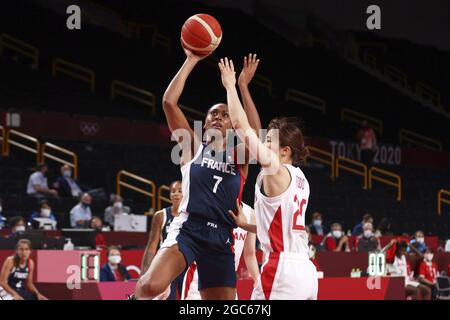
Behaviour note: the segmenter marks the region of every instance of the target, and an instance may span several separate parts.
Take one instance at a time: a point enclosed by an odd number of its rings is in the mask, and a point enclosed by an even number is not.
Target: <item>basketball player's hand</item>
[[[230,210],[228,211],[230,215],[235,222],[237,226],[242,228],[243,227],[247,225],[247,220],[243,212],[243,210],[242,206],[239,202],[239,199],[236,200],[237,209],[238,207],[237,214]]]
[[[183,49],[186,55],[188,61],[189,60],[196,62],[200,61],[208,56],[209,55],[201,55],[203,56],[197,55],[190,50],[186,48],[183,47]]]
[[[227,57],[221,59],[220,58],[219,67],[221,74],[221,78],[223,86],[227,89],[235,87],[236,83],[236,79],[233,61],[230,59],[229,61]]]
[[[239,76],[238,81],[238,85],[240,86],[242,85],[247,86],[251,81],[257,69],[258,65],[260,61],[257,57],[256,54],[248,54],[248,56],[245,56],[244,59],[243,68]]]

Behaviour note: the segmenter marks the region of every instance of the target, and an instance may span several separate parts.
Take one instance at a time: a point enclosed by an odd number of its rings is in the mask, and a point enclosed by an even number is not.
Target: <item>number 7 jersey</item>
[[[261,171],[257,178],[255,188],[255,198],[254,209],[256,216],[257,232],[257,236],[261,244],[261,247],[265,254],[275,252],[287,252],[303,254],[308,258],[308,238],[305,229],[305,213],[307,208],[310,191],[309,184],[305,176],[300,168],[285,164],[284,166],[288,169],[291,177],[291,181],[289,187],[281,194],[275,197],[268,197],[262,194],[261,189],[263,178],[263,172]]]

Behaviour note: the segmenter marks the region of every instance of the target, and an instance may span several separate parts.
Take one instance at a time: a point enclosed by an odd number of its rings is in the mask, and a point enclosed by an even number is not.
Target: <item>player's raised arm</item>
[[[196,138],[195,139],[193,131],[188,122],[183,112],[178,104],[181,95],[184,89],[185,84],[188,77],[198,62],[207,56],[200,56],[196,55],[187,49],[184,49],[186,55],[186,59],[181,68],[171,81],[164,94],[162,104],[169,128],[173,132],[179,129],[184,129],[190,135],[192,144]]]
[[[232,125],[240,139],[245,142],[251,156],[257,160],[263,168],[270,168],[270,172],[273,174],[277,173],[280,167],[280,161],[278,156],[261,142],[251,126],[245,111],[244,110],[238,96],[236,88],[236,79],[233,62],[227,58],[220,60],[219,66],[221,73],[222,82],[227,92],[227,101]]]
[[[238,81],[238,85],[242,100],[245,112],[246,112],[250,125],[256,132],[258,136],[261,128],[261,123],[259,115],[255,104],[253,100],[248,86],[254,76],[259,64],[260,60],[258,59],[256,54],[247,54],[249,55],[244,57],[243,68],[239,76]]]

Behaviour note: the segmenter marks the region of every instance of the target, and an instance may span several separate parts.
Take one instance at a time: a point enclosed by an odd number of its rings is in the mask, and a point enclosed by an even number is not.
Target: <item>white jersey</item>
[[[255,210],[257,230],[257,236],[260,242],[265,258],[260,275],[252,294],[252,300],[272,300],[276,299],[291,300],[317,299],[318,285],[316,268],[309,258],[308,238],[305,229],[305,213],[307,208],[310,192],[308,181],[300,169],[291,165],[284,165],[289,171],[292,180],[286,191],[275,197],[267,197],[260,192],[263,180],[263,171],[258,175],[255,188]]]
[[[261,189],[263,177],[263,171],[258,175],[255,188],[255,203],[254,207],[256,216],[257,228],[257,237],[265,254],[273,252],[288,252],[308,255],[309,250],[308,245],[308,238],[305,231],[305,215],[308,203],[310,192],[309,183],[300,168],[289,165],[284,166],[289,170],[291,177],[291,182],[287,190],[278,196],[269,198],[262,194]]]
[[[195,261],[188,269],[185,275],[183,282],[183,287],[181,296],[181,300],[201,300],[200,294],[198,290],[198,276],[197,267]],[[236,228],[233,230],[234,238],[234,243],[235,265],[235,269],[237,272],[244,248],[245,241],[248,233],[246,230],[240,228]],[[248,222],[250,223],[253,209],[245,203],[242,203],[243,207],[243,212]]]

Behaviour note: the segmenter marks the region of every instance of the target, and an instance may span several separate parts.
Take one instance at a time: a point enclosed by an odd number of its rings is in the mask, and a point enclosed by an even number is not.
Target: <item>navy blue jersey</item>
[[[235,164],[234,157],[235,159],[234,149],[228,149],[228,151],[216,152],[206,145],[202,144],[193,159],[181,167],[182,177],[183,198],[180,207],[180,212],[187,212],[190,216],[221,224],[227,227],[233,228],[237,227],[234,221],[229,215],[228,210],[236,211],[236,199],[241,197],[242,190],[245,179],[241,174],[238,164]]]
[[[28,278],[29,274],[29,270],[28,261],[24,268],[19,266],[13,268],[9,276],[7,281],[9,286],[16,291],[23,290],[21,289],[26,289],[26,281]]]
[[[163,217],[163,221],[161,229],[161,245],[166,238],[169,231],[169,229],[170,225],[174,218],[174,217],[172,214],[172,207],[166,207],[168,208],[164,208],[163,211],[164,216]]]

